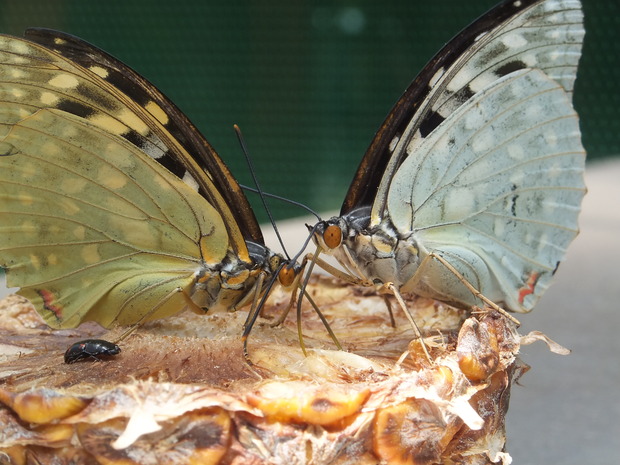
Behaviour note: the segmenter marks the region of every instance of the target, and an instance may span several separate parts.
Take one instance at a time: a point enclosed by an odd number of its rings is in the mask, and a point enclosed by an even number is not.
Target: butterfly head
[[[267,273],[272,276],[274,275],[280,285],[287,289],[297,284],[303,271],[303,266],[299,265],[294,259],[290,259],[280,254],[272,252],[271,256],[267,259]]]
[[[340,217],[334,217],[326,221],[321,221],[313,226],[306,225],[312,234],[312,238],[315,244],[328,253],[338,248],[342,243],[347,234],[348,226],[345,220]]]
[[[287,260],[280,257],[283,261],[281,262],[281,266],[278,272],[278,280],[279,284],[285,288],[290,288],[298,283],[299,279],[302,274],[303,270],[303,266],[292,260]]]

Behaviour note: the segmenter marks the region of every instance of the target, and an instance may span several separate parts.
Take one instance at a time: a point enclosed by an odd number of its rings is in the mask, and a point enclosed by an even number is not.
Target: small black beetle
[[[111,356],[119,354],[121,350],[119,346],[109,341],[98,339],[87,339],[75,343],[69,347],[65,353],[64,358],[65,363],[69,364],[90,357],[100,362],[102,356]]]

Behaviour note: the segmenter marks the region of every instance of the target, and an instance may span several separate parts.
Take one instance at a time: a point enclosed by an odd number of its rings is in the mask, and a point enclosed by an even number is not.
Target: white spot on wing
[[[562,8],[560,2],[558,1],[554,1],[550,0],[548,1],[543,3],[543,4],[545,11],[556,11]]]
[[[485,153],[493,147],[494,141],[493,135],[492,131],[487,130],[475,137],[472,142],[472,146],[473,150],[477,153]]]
[[[399,141],[399,137],[397,136],[395,136],[392,140],[389,145],[389,151],[393,153]]]
[[[84,190],[87,184],[86,180],[81,178],[71,177],[72,178],[63,179],[59,185],[60,191],[66,194],[75,194],[79,193]]]
[[[62,200],[58,202],[59,206],[65,214],[72,216],[77,214],[81,211],[80,210],[79,206],[72,200],[68,198],[63,198]]]
[[[558,139],[557,134],[552,129],[548,129],[543,135],[545,142],[550,146],[555,146],[557,145]]]
[[[165,154],[162,148],[153,143],[149,140],[145,140],[141,146],[141,150],[147,154],[150,157],[156,160],[162,158]]]
[[[522,171],[517,171],[513,173],[512,173],[509,179],[511,184],[518,186],[522,185],[524,182],[524,172]]]
[[[97,263],[102,260],[98,250],[98,246],[95,244],[90,244],[92,245],[87,245],[83,247],[80,255],[86,264],[93,264]]]
[[[561,177],[563,172],[562,168],[558,163],[554,163],[548,168],[547,173],[549,178],[552,179],[557,179]]]
[[[27,55],[30,53],[28,44],[24,42],[15,40],[10,40],[12,41],[9,41],[10,50],[18,54]]]
[[[430,80],[429,83],[430,88],[433,88],[442,77],[443,76],[445,72],[445,68],[442,67],[436,72]]]
[[[446,197],[446,201],[444,205],[445,212],[444,219],[446,222],[460,220],[470,212],[474,211],[476,203],[474,195],[470,189],[464,188],[453,188]]]
[[[18,196],[19,202],[21,205],[28,206],[32,205],[34,203],[34,199],[32,195],[23,193],[20,193]]]
[[[43,105],[50,106],[54,106],[58,103],[59,99],[58,95],[54,94],[54,93],[46,91],[43,91],[40,96],[40,100]]]
[[[23,98],[25,94],[24,93],[21,89],[16,88],[12,88],[10,91],[11,94],[14,98],[19,99]]]
[[[477,42],[478,41],[488,33],[488,31],[486,31],[482,33],[477,36],[477,37],[473,40]]]
[[[538,251],[541,252],[547,246],[548,242],[548,237],[546,233],[542,233],[544,234],[541,234],[538,240]]]
[[[199,188],[199,186],[195,179],[193,178],[189,172],[186,172],[183,177],[182,179],[185,184],[186,184],[195,191],[197,192]]]
[[[18,68],[13,68],[10,70],[10,74],[13,79],[24,79],[26,76],[26,74],[22,69]]]
[[[45,155],[45,156],[49,157],[57,155],[60,151],[58,145],[53,141],[48,141],[41,144],[40,148],[41,154]]]
[[[41,268],[40,260],[39,260],[38,256],[34,255],[35,254],[30,254],[30,258],[31,264],[37,271]]]
[[[85,230],[84,226],[80,226],[82,225],[75,227],[72,232],[74,237],[79,240],[84,240],[85,236]]]
[[[125,186],[127,182],[127,177],[112,167],[102,166],[97,173],[97,177],[100,184],[108,188],[113,190],[117,190]]]
[[[109,72],[105,68],[98,66],[92,66],[88,69],[91,71],[104,79],[108,77]]]
[[[538,61],[535,54],[533,53],[525,53],[521,55],[520,54],[520,59],[527,67],[531,67],[531,68],[535,67],[538,63]]]
[[[527,108],[525,112],[526,116],[526,118],[531,120],[533,121],[537,120],[540,116],[545,110],[539,105],[534,103],[531,103]]]
[[[517,32],[513,32],[503,36],[501,40],[503,44],[509,48],[513,49],[517,49],[522,48],[526,46],[528,42],[522,34]]]
[[[483,116],[480,111],[476,110],[477,111],[468,111],[464,118],[465,124],[465,129],[469,130],[473,130],[480,127],[484,124],[484,120]]]
[[[475,77],[473,73],[476,72],[472,67],[466,67],[461,69],[449,83],[446,89],[451,92],[456,92],[467,85],[471,80]]]
[[[469,85],[470,89],[475,93],[479,92],[487,87],[495,81],[496,77],[491,73],[482,73],[471,81]]]
[[[516,144],[511,144],[507,146],[508,156],[514,160],[520,160],[524,159],[525,155],[525,153],[522,147]]]
[[[169,123],[169,117],[161,107],[153,101],[149,101],[144,108],[150,113],[161,123],[165,125]]]
[[[564,53],[558,50],[551,50],[547,55],[547,56],[550,61],[554,62],[558,61],[558,59],[564,55]]]
[[[67,74],[57,74],[47,82],[52,86],[62,89],[73,89],[77,87],[79,83],[78,79],[75,76]]]
[[[74,139],[80,135],[76,126],[72,125],[66,125],[59,129],[60,130],[62,137],[68,140]]]

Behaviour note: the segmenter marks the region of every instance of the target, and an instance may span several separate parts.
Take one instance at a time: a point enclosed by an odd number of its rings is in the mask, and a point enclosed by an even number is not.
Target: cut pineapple
[[[292,314],[281,328],[268,326],[286,306],[288,295],[276,291],[265,310],[263,324],[257,324],[248,340],[252,367],[243,358],[240,337],[245,311],[199,316],[189,313],[151,323],[121,342],[122,353],[100,363],[89,359],[69,365],[63,363],[64,350],[79,339],[98,337],[114,341],[122,332],[122,327],[109,332],[88,323],[75,330],[51,331],[44,326],[27,303],[14,296],[3,302],[0,330],[4,346],[0,367],[0,458],[16,464],[74,463],[129,464],[464,464],[511,463],[505,449],[504,421],[511,385],[527,367],[517,359],[520,339],[512,322],[491,311],[470,316],[465,312],[422,298],[408,300],[434,362],[429,363],[404,316],[396,314],[396,327],[392,327],[383,299],[329,278],[316,277],[309,289],[346,351],[336,351],[318,317],[304,307],[303,325],[308,357],[302,355]]]

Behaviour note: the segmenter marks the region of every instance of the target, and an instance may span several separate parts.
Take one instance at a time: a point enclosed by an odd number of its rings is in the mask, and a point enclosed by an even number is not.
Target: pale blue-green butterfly
[[[549,285],[566,249],[578,232],[577,219],[585,189],[583,177],[585,154],[581,141],[578,119],[572,105],[572,94],[584,34],[582,8],[578,0],[508,0],[495,7],[456,36],[424,68],[390,112],[361,161],[338,216],[318,223],[313,230],[318,249],[315,257],[326,269],[357,283],[388,287],[406,312],[401,293],[414,293],[465,308],[486,304],[518,312],[530,311]],[[333,268],[317,257],[322,251],[334,255],[347,272]]]

